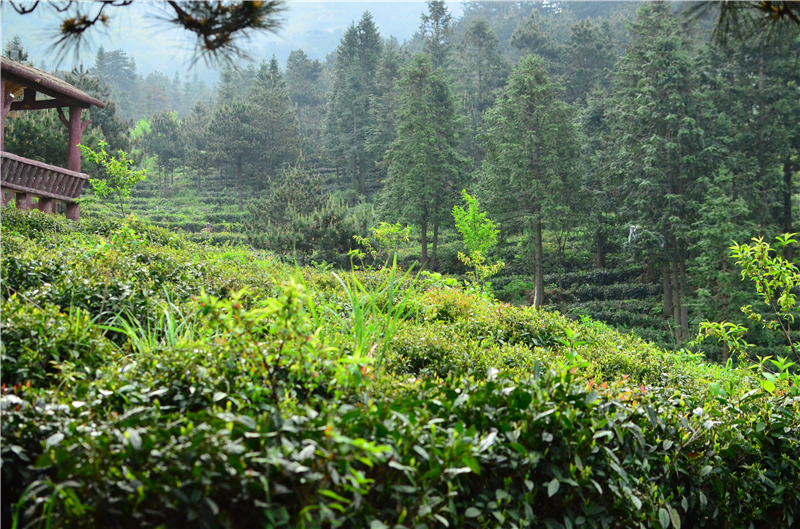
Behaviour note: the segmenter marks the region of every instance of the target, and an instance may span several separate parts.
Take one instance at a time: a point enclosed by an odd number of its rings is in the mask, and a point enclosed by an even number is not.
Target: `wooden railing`
[[[84,185],[89,178],[88,175],[72,171],[25,158],[6,152],[0,152],[2,160],[0,178],[0,185],[3,189],[38,197],[69,203],[74,203],[80,196]]]

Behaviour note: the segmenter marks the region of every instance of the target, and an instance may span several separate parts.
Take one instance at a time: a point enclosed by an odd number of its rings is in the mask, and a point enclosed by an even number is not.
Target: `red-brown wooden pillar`
[[[5,121],[6,116],[9,111],[14,98],[13,93],[6,93],[5,88],[5,82],[0,79],[0,145],[0,151],[4,150],[4,143]]]
[[[81,164],[81,152],[77,146],[81,143],[82,134],[84,130],[92,121],[81,122],[82,109],[77,106],[69,106],[69,118],[68,123],[62,114],[60,115],[61,121],[67,126],[69,134],[68,147],[68,158],[67,169],[76,172],[80,172]],[[80,220],[80,209],[78,204],[74,203],[67,203],[65,214],[68,219],[76,221]]]
[[[68,158],[67,169],[72,171],[79,172],[81,163],[80,159],[81,155],[80,151],[77,145],[80,144],[83,130],[83,124],[81,118],[82,109],[79,107],[71,106],[69,109],[69,120],[67,125],[69,133],[68,146]]]

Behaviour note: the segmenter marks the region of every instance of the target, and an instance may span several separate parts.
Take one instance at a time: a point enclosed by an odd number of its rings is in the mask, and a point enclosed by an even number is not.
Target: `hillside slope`
[[[789,527],[800,512],[800,392],[786,380],[767,393],[751,370],[713,366],[687,353],[668,352],[590,320],[575,322],[553,313],[503,304],[466,292],[435,275],[386,270],[349,273],[287,267],[251,250],[207,246],[134,219],[86,218],[78,224],[32,212],[2,211],[2,525],[49,522],[56,527],[636,527]]]

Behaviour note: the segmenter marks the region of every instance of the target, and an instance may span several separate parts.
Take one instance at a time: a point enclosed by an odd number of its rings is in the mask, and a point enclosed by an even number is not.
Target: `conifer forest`
[[[11,528],[300,528],[438,529],[461,528],[792,528],[800,525],[800,200],[800,2],[689,2],[519,1],[413,2],[421,15],[401,38],[369,2],[349,4],[334,46],[272,54],[254,35],[278,35],[313,4],[264,1],[3,3],[3,206],[0,212],[0,449],[2,453],[0,525]],[[67,220],[71,206],[28,206],[10,182],[11,161],[20,157],[57,168],[74,167],[73,132],[61,108],[40,100],[5,98],[18,62],[103,103],[84,109],[79,168],[88,178],[79,198],[80,220]],[[156,20],[196,42],[190,65],[163,63],[164,72],[136,66],[143,59],[111,45],[101,26],[158,8]],[[36,17],[49,28],[53,51],[36,57],[31,37],[7,21]],[[213,82],[197,73],[201,63],[214,72]]]

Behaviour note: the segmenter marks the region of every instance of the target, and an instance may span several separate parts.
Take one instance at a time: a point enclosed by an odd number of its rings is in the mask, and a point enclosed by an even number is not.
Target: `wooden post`
[[[69,119],[67,120],[60,108],[58,109],[59,117],[64,125],[68,128],[69,133],[68,148],[68,158],[67,169],[76,172],[80,172],[81,160],[81,153],[77,146],[81,141],[82,134],[84,130],[92,121],[81,122],[81,118],[82,108],[72,105],[69,109]],[[67,218],[77,222],[80,218],[80,208],[78,204],[74,203],[67,203],[65,213]]]
[[[47,198],[39,198],[38,202],[31,207],[37,209],[42,212],[48,214],[57,212],[55,199]]]
[[[6,116],[10,109],[12,103],[14,99],[14,95],[11,93],[6,93],[5,88],[5,83],[0,79],[0,106],[1,104],[0,113],[0,151],[4,150],[4,143],[5,121]]]
[[[68,146],[68,158],[67,169],[76,172],[80,172],[80,151],[77,146],[81,141],[83,129],[81,121],[82,108],[78,107],[69,107],[69,116],[68,129],[69,133]]]
[[[17,210],[27,210],[31,209],[31,205],[32,201],[30,196],[26,193],[16,193],[15,198],[15,202]]]

